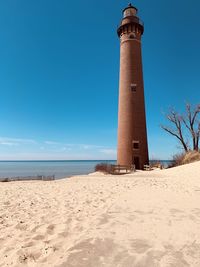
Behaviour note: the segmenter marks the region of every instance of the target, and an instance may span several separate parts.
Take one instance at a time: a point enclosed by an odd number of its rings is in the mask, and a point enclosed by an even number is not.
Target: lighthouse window
[[[133,34],[130,34],[129,38],[131,39],[135,39],[136,37],[135,33],[131,33]]]
[[[135,149],[139,149],[139,141],[133,141],[133,147],[134,151]]]
[[[131,84],[131,90],[132,92],[136,92],[137,86],[137,84]]]

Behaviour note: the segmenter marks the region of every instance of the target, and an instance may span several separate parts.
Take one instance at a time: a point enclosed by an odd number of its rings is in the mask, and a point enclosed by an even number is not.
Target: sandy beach
[[[0,266],[21,266],[90,267],[112,266],[119,267],[182,267],[189,266],[200,267],[200,162],[190,164],[166,170],[156,170],[148,172],[139,171],[133,174],[118,176],[103,175],[96,173],[89,175],[48,182],[35,181],[0,183]]]

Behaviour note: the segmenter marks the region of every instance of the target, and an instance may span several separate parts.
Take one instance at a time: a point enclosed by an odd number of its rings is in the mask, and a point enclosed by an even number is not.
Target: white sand
[[[200,162],[167,170],[147,172],[138,172],[132,175],[120,176],[105,176],[96,174],[92,175],[76,177],[59,181],[47,182],[20,182],[0,183],[0,266],[27,266],[100,267],[104,266],[121,267],[171,267],[200,266]]]

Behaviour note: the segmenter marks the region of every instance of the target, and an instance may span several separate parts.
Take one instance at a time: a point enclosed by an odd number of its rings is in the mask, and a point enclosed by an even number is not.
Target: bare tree
[[[192,108],[190,104],[186,104],[186,113],[182,115],[177,112],[173,109],[171,109],[169,113],[166,116],[167,120],[170,122],[170,126],[166,126],[162,125],[160,127],[173,136],[174,136],[178,139],[182,146],[185,152],[187,152],[191,150],[190,143],[192,143],[192,149],[197,151],[199,150],[200,128],[200,119],[199,121],[200,113],[200,104],[199,104]],[[186,130],[185,132],[186,129],[189,133],[191,137],[191,142],[187,140]]]
[[[185,126],[188,130],[190,134],[192,139],[193,149],[194,150],[198,151],[199,149],[200,128],[200,122],[198,116],[200,113],[200,104],[192,108],[190,104],[186,104],[186,115],[182,118]]]

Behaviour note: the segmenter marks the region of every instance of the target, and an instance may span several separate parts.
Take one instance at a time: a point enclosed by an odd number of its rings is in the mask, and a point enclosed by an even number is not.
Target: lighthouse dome
[[[133,6],[132,6],[131,2],[128,6],[129,7],[126,7],[123,11],[123,18],[129,17],[132,16],[136,16],[137,12],[137,8]]]

